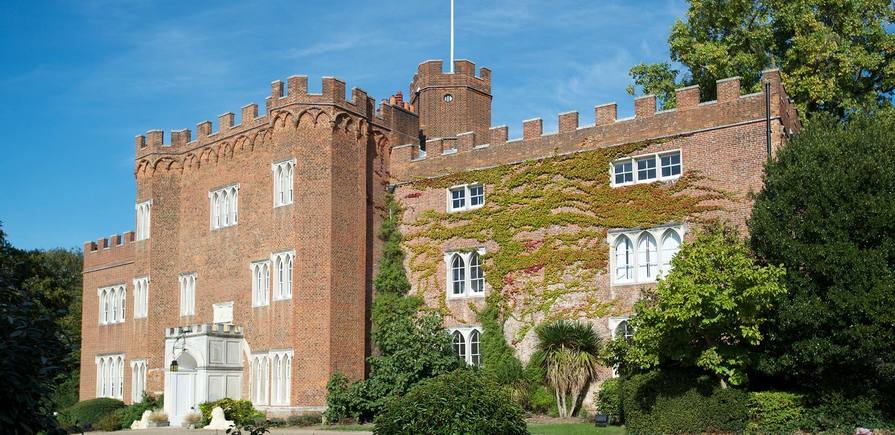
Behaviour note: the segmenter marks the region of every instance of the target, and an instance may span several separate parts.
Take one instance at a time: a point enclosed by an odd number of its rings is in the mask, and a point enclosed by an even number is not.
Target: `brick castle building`
[[[378,105],[362,90],[354,88],[347,99],[345,82],[324,76],[321,94],[309,93],[305,75],[274,82],[262,116],[254,103],[242,107],[238,124],[233,112],[219,116],[216,131],[208,120],[195,130],[172,131],[168,143],[160,130],[137,136],[135,145],[136,231],[85,244],[80,396],[138,401],[144,392],[165,393],[165,408],[173,425],[199,403],[224,397],[249,399],[260,409],[280,415],[324,409],[327,379],[336,371],[362,379],[371,347],[369,335],[372,282],[381,248],[377,235],[388,191],[404,206],[403,225],[412,291],[443,312],[457,352],[473,365],[481,362],[479,308],[498,298],[509,308],[505,335],[525,360],[533,344],[531,327],[544,319],[561,317],[589,319],[605,337],[625,332],[625,315],[641,292],[670,267],[669,260],[690,229],[710,217],[743,224],[749,213],[748,193],[761,188],[763,163],[800,125],[776,70],[763,73],[766,92],[741,96],[738,78],[718,81],[716,101],[701,102],[697,87],[677,90],[677,109],[657,111],[655,96],[636,98],[634,118],[617,119],[615,103],[596,106],[594,125],[580,125],[578,112],[559,114],[558,131],[544,134],[541,119],[525,120],[521,139],[509,139],[507,126],[491,127],[491,71],[460,59],[447,74],[441,61],[424,61],[412,79],[407,100],[399,93]]]

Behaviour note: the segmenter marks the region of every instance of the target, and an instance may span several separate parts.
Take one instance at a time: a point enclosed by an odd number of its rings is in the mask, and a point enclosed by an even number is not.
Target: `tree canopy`
[[[673,269],[666,278],[660,280],[654,294],[649,294],[635,305],[630,324],[636,330],[629,345],[614,347],[624,363],[642,369],[665,367],[697,367],[715,375],[723,386],[743,384],[746,380],[746,372],[754,351],[764,338],[760,330],[769,315],[776,296],[784,292],[783,279],[786,271],[780,266],[759,266],[752,257],[747,244],[739,238],[733,230],[719,226],[714,226],[699,233],[692,242],[685,243],[680,251],[672,260]]]
[[[826,116],[814,120],[783,148],[767,166],[763,190],[757,195],[750,224],[751,243],[755,253],[770,264],[786,264],[788,293],[783,295],[766,330],[766,354],[759,365],[762,371],[789,384],[809,387],[850,386],[858,389],[892,387],[895,379],[895,215],[895,166],[891,163],[895,152],[895,120],[890,116],[860,116],[841,121]]]
[[[77,378],[77,349],[80,338],[81,258],[78,253],[64,250],[44,251],[23,251],[15,248],[6,241],[4,233],[0,227],[0,330],[0,347],[3,351],[0,360],[0,390],[14,393],[0,410],[0,425],[9,433],[31,434],[40,431],[51,433],[58,431],[52,412],[77,399],[77,386],[70,381]]]
[[[673,24],[668,41],[672,63],[638,64],[630,72],[635,84],[647,94],[657,94],[665,108],[675,107],[674,87],[699,85],[704,99],[715,98],[715,80],[741,75],[744,88],[749,92],[760,92],[761,70],[779,66],[789,95],[803,114],[818,111],[823,111],[839,115],[857,108],[889,106],[895,84],[895,36],[886,29],[895,21],[895,11],[890,0],[690,0],[686,21],[678,20]],[[636,89],[633,85],[627,90],[633,95]],[[677,64],[684,68],[683,72],[676,69]]]

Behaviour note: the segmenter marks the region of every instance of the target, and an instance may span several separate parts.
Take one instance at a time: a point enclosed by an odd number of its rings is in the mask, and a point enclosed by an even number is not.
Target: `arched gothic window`
[[[123,322],[125,318],[126,306],[126,302],[127,300],[126,295],[126,291],[125,286],[121,286],[118,291],[118,299],[120,307],[119,310],[119,322]]]
[[[664,235],[662,241],[662,250],[661,254],[662,260],[662,270],[666,275],[671,269],[671,261],[680,249],[681,240],[679,235],[674,230],[667,230]]]
[[[471,254],[469,262],[471,291],[474,293],[482,293],[484,290],[484,277],[481,265],[481,261],[478,253],[473,253]]]
[[[654,279],[658,271],[658,255],[655,238],[649,233],[644,233],[639,240],[638,253],[639,279],[644,280]]]
[[[455,352],[461,359],[466,360],[466,343],[465,339],[460,331],[453,331],[453,345]]]
[[[452,294],[457,295],[462,295],[465,291],[465,267],[464,262],[460,255],[455,254],[451,263],[451,281]]]
[[[614,338],[623,337],[627,340],[633,339],[634,334],[634,330],[629,324],[627,320],[622,320],[616,327],[614,333]]]
[[[470,364],[477,366],[481,365],[480,344],[480,334],[478,330],[472,330],[470,333]]]
[[[281,367],[281,360],[278,354],[273,357],[272,372],[273,376],[272,383],[271,398],[275,403],[279,403],[280,392],[279,389],[280,385]]]
[[[626,236],[620,236],[616,242],[615,249],[615,281],[622,282],[633,280],[634,269],[633,265],[634,261],[633,248],[631,240]]]

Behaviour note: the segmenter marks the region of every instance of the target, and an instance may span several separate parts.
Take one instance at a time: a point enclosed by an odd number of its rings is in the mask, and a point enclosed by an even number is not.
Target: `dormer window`
[[[465,211],[482,207],[485,201],[485,190],[483,184],[470,184],[455,186],[448,189],[447,206],[449,212]]]

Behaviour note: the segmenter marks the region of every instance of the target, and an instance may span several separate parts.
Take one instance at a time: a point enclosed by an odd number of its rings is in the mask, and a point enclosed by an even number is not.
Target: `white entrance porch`
[[[218,323],[185,326],[166,329],[165,348],[165,362],[166,372],[164,390],[164,409],[172,426],[181,426],[184,415],[197,410],[200,403],[217,400],[227,397],[240,400],[243,368],[244,338],[242,328],[234,325]]]

